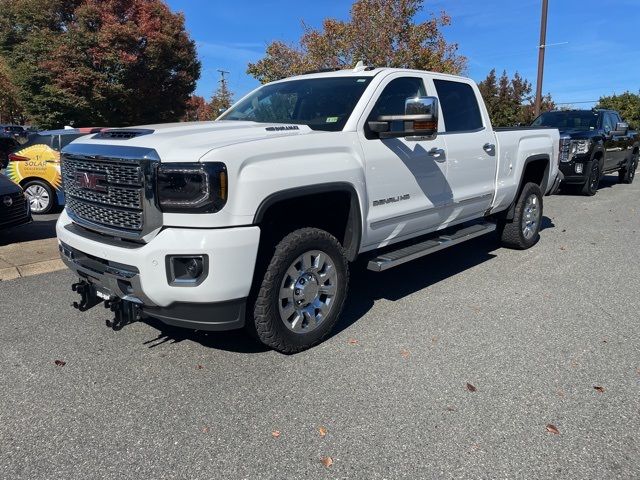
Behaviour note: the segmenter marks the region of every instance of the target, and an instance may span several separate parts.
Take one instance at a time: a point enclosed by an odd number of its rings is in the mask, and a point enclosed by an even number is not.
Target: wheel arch
[[[523,165],[522,172],[517,191],[513,201],[506,211],[504,218],[511,221],[514,217],[516,203],[525,185],[530,182],[535,183],[539,185],[544,195],[548,186],[550,166],[550,156],[547,154],[536,154],[526,158]]]
[[[353,184],[346,182],[332,182],[320,184],[297,187],[276,192],[263,199],[257,209],[253,219],[253,224],[263,227],[271,216],[290,207],[295,207],[297,202],[301,203],[308,207],[311,202],[323,202],[312,206],[314,212],[323,212],[329,207],[338,205],[344,210],[329,212],[332,218],[336,218],[336,227],[329,232],[336,236],[345,249],[347,258],[351,261],[355,260],[358,254],[362,237],[362,214],[358,192]],[[297,222],[304,226],[319,226],[311,222]]]

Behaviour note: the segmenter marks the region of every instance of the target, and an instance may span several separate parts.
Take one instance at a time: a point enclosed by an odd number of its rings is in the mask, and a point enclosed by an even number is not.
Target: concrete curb
[[[0,268],[0,281],[5,281],[35,275],[66,269],[65,264],[59,259],[55,259],[53,260],[49,260],[37,262],[29,264],[4,268]]]

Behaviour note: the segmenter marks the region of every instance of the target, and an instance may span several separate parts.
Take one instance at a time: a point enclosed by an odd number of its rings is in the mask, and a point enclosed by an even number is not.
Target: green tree
[[[303,25],[304,33],[297,45],[289,45],[279,40],[267,45],[265,57],[255,63],[250,63],[247,72],[263,83],[269,82],[310,70],[328,68],[346,68],[354,65],[361,60],[368,65],[419,69],[458,74],[466,68],[466,58],[457,53],[458,45],[445,40],[441,30],[451,24],[451,18],[444,12],[418,23],[415,18],[423,9],[424,0],[356,0],[352,5],[348,22],[327,18],[319,31]]]
[[[627,91],[619,95],[601,96],[596,107],[598,108],[617,110],[625,121],[629,123],[632,128],[636,129],[640,129],[640,91],[636,94]]]
[[[11,77],[9,70],[4,59],[0,55],[0,123],[24,123],[25,118],[23,109],[19,99],[19,92]]]
[[[200,73],[200,65],[196,55],[195,45],[186,32],[183,15],[172,13],[163,0],[0,0],[0,54],[7,60],[23,106],[32,119],[42,127],[58,127],[65,124],[117,126],[178,120],[184,114],[187,102]]]
[[[495,69],[492,69],[484,80],[477,84],[486,104],[493,126],[512,126],[518,124],[530,124],[534,118],[534,99],[531,94],[532,90],[531,83],[516,72],[511,79],[504,70],[500,78],[497,78]],[[541,110],[546,111],[555,108],[551,95],[547,94],[543,98]]]
[[[217,89],[214,93],[209,104],[210,106],[213,119],[217,118],[221,113],[230,108],[233,103],[233,93],[229,89],[225,78],[222,75]]]

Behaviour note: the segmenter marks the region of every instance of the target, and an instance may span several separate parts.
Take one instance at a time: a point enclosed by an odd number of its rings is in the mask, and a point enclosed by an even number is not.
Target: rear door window
[[[446,132],[451,133],[477,130],[483,128],[482,118],[476,96],[473,89],[469,84],[448,80],[434,79],[434,83],[438,96],[442,111]]]

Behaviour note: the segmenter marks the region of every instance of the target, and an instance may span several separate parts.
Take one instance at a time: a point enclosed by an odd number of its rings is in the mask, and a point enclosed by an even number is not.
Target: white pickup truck
[[[168,324],[202,330],[248,329],[269,347],[284,352],[297,352],[320,342],[338,321],[348,292],[350,262],[365,255],[370,270],[381,271],[495,230],[505,246],[523,249],[536,244],[542,219],[543,197],[559,185],[559,134],[557,129],[531,128],[493,129],[476,84],[466,78],[422,71],[358,66],[354,69],[307,74],[267,84],[249,93],[214,122],[168,124],[108,130],[78,139],[64,149],[62,159],[66,207],[57,224],[61,257],[80,278],[72,287],[82,298],[74,306],[84,311],[102,302],[116,314],[108,324],[115,328],[148,315]]]

